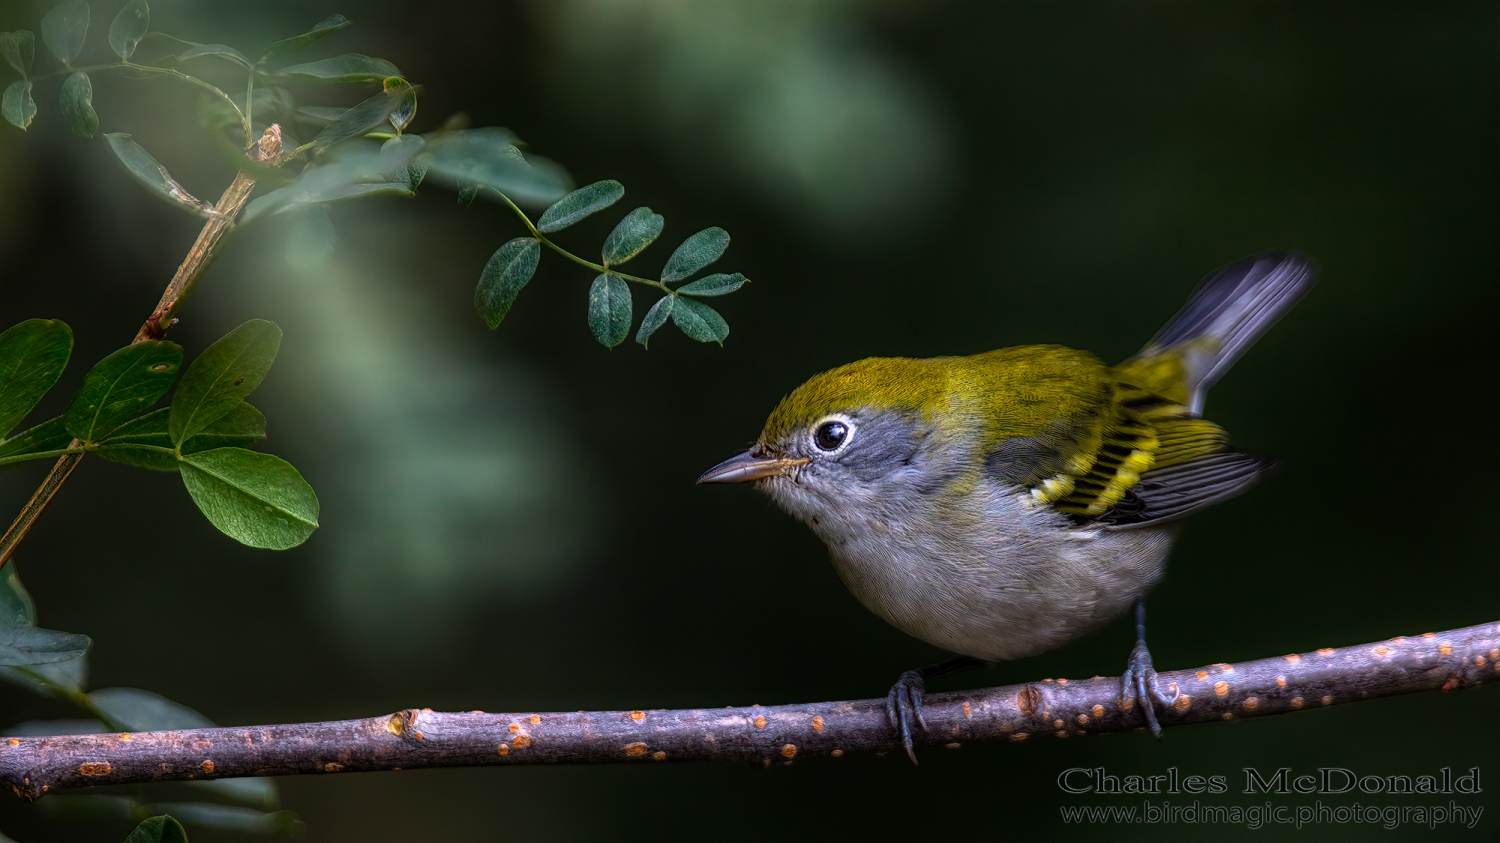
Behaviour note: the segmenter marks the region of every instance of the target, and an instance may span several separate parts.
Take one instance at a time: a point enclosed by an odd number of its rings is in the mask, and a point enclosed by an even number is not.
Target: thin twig
[[[213,257],[218,244],[247,200],[254,187],[254,180],[240,170],[216,207],[218,213],[206,222],[197,239],[164,292],[157,306],[132,340],[131,345],[152,339],[160,339],[171,325],[176,313]],[[4,565],[85,454],[79,452],[62,455],[0,540],[0,566]],[[280,127],[273,124],[247,154],[258,163],[277,163],[280,155]],[[79,449],[84,443],[74,438],[66,450]]]
[[[364,720],[138,733],[11,738],[0,742],[0,776],[22,799],[35,800],[51,790],[158,781],[507,764],[730,760],[768,765],[811,757],[837,757],[854,752],[886,753],[900,746],[887,721],[884,699],[713,709],[494,714],[481,712],[449,713],[410,709]],[[1496,677],[1500,667],[1500,621],[1482,625],[1343,648],[1159,674],[1160,683],[1181,692],[1177,703],[1160,717],[1163,727],[1293,712],[1388,695],[1472,686]],[[1119,701],[1120,679],[1097,677],[1080,681],[1056,680],[928,696],[925,703],[930,732],[918,736],[919,745],[955,748],[974,743],[1143,729],[1140,713]]]

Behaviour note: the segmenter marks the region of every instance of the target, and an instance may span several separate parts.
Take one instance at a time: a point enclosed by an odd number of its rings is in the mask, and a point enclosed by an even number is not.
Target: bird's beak
[[[723,462],[706,472],[698,479],[697,483],[732,483],[749,481],[786,474],[796,467],[810,462],[805,458],[788,459],[772,457],[760,452],[758,447]]]

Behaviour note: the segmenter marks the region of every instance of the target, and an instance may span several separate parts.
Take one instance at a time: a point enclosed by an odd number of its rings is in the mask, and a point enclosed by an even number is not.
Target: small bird
[[[1122,703],[1137,699],[1148,727],[1160,737],[1154,706],[1175,701],[1160,690],[1144,636],[1144,595],[1159,579],[1183,517],[1242,492],[1271,469],[1275,461],[1234,449],[1225,430],[1202,417],[1205,393],[1258,338],[1312,287],[1315,266],[1298,254],[1266,252],[1225,266],[1203,279],[1186,304],[1139,353],[1112,368],[1090,353],[1053,345],[1019,346],[963,357],[865,359],[816,375],[779,402],[754,447],[703,473],[699,483],[752,482],[824,540],[841,580],[866,607],[899,629],[959,657],[903,674],[887,695],[887,716],[914,763],[913,724],[927,731],[921,704],[926,681],[955,670],[1038,654],[1070,642],[1135,607],[1137,640],[1122,681]]]

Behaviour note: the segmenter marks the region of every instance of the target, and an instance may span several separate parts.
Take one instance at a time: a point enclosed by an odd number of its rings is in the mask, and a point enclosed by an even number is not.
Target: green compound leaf
[[[31,95],[32,85],[31,81],[16,81],[7,87],[0,102],[0,115],[8,122],[24,131],[28,128],[37,112],[37,108]]]
[[[164,814],[143,820],[124,841],[124,843],[188,843],[188,839],[182,825],[173,817]]]
[[[71,354],[73,340],[70,328],[63,322],[56,320],[29,319],[0,333],[0,437],[11,431],[33,408],[58,380]]]
[[[181,473],[190,496],[211,523],[222,532],[246,545],[267,549],[287,549],[302,544],[318,525],[319,503],[313,490],[290,464],[274,456],[238,448],[230,447],[183,455]]]
[[[42,38],[48,48],[59,61],[70,66],[82,48],[89,24],[90,10],[86,0],[68,0],[49,11],[41,21]]]
[[[718,259],[728,247],[730,236],[723,228],[711,227],[694,234],[685,240],[673,253],[669,258],[661,276],[662,281],[671,282],[683,280]]]
[[[606,240],[602,250],[603,263],[607,266],[622,264],[637,255],[653,242],[662,232],[664,225],[664,218],[647,207],[642,206],[633,210],[615,227]]]
[[[123,133],[105,133],[104,137],[111,150],[127,172],[159,197],[196,216],[210,218],[217,214],[212,205],[193,196],[184,189],[155,158],[128,135]]]
[[[13,562],[0,569],[0,666],[22,666],[60,663],[77,659],[85,654],[91,642],[86,636],[35,628],[35,604],[22,585]]]
[[[664,325],[673,312],[678,296],[668,295],[662,298],[649,309],[642,322],[634,339],[644,347],[648,347],[648,341],[653,333]]]
[[[485,266],[475,292],[475,309],[491,330],[496,328],[508,313],[521,289],[531,280],[536,270],[540,255],[540,242],[533,238],[526,237],[512,239],[497,249]]]
[[[136,419],[118,428],[98,446],[96,453],[108,461],[159,471],[176,472],[180,467],[169,432],[169,408],[163,408]],[[227,447],[248,447],[266,436],[266,420],[258,409],[243,401],[239,405],[199,433],[189,437],[183,442],[182,451],[187,454]]]
[[[24,77],[28,76],[34,57],[34,48],[35,38],[32,32],[24,30],[13,32],[6,32],[0,33],[0,56],[4,57],[8,64]]]
[[[62,83],[60,95],[60,106],[64,116],[73,132],[84,137],[92,138],[98,129],[98,117],[91,104],[92,86],[88,74],[80,71],[72,74]]]
[[[108,38],[111,47],[122,60],[128,60],[134,52],[140,41],[149,29],[150,15],[146,0],[130,0],[117,15],[111,25]]]
[[[399,96],[399,102],[388,116],[389,121],[399,135],[406,127],[414,117],[417,109],[417,101],[416,90],[409,82],[399,77],[391,77],[384,80],[382,89],[388,94],[393,94]]]
[[[624,195],[624,188],[617,180],[603,180],[572,191],[543,212],[537,224],[538,230],[544,232],[558,231],[614,204]]]
[[[290,66],[278,71],[278,75],[285,77],[300,77],[332,82],[380,82],[389,77],[403,77],[402,71],[389,61],[357,53],[351,53],[314,62]]]
[[[591,332],[600,343],[609,348],[617,346],[627,338],[632,320],[632,302],[628,284],[622,279],[612,274],[606,273],[598,276],[591,286],[589,294],[588,321]]]
[[[671,315],[674,323],[689,337],[700,342],[716,342],[722,345],[729,332],[729,327],[723,318],[710,306],[689,298],[680,298]]]
[[[544,158],[524,155],[515,145],[516,137],[511,133],[496,126],[477,129],[432,133],[418,162],[429,168],[429,176],[455,188],[471,185],[490,188],[520,202],[552,203],[572,189],[570,179],[559,165]]]
[[[736,291],[748,281],[741,273],[726,274],[722,273],[703,277],[677,289],[680,294],[691,295],[699,297],[708,297],[725,295]]]
[[[275,359],[282,336],[281,328],[266,320],[250,320],[235,329],[200,354],[189,367],[174,395],[169,414],[169,433],[174,444],[180,444],[235,409],[263,380]]]
[[[409,95],[405,89],[384,90],[346,110],[321,130],[312,143],[314,148],[320,150],[333,145],[365,134],[383,125],[403,104]]]
[[[350,25],[350,21],[340,14],[334,14],[316,24],[311,31],[271,44],[262,55],[262,61],[268,60],[289,54],[312,44]]]
[[[102,439],[126,421],[153,404],[171,387],[182,361],[182,347],[166,341],[144,341],[118,350],[95,365],[85,377],[82,387],[64,416],[66,428],[78,440],[91,441]]]
[[[7,439],[0,440],[0,458],[12,457],[32,453],[56,450],[66,447],[74,437],[67,431],[62,417],[57,417],[27,429]],[[6,467],[21,463],[9,463]]]
[[[176,55],[175,60],[179,63],[206,56],[219,57],[246,68],[253,68],[253,64],[248,58],[238,51],[225,45],[215,44],[193,44],[190,48]]]

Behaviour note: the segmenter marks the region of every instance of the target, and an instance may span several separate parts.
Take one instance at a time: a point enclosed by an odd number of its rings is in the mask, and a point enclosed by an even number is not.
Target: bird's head
[[[702,474],[699,483],[753,482],[791,513],[817,527],[836,527],[837,523],[873,518],[913,494],[932,494],[954,475],[954,437],[948,432],[954,417],[948,394],[947,359],[871,358],[816,375],[784,398],[770,416],[755,446]]]

